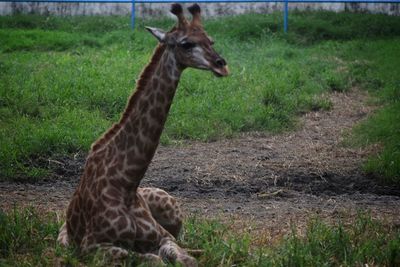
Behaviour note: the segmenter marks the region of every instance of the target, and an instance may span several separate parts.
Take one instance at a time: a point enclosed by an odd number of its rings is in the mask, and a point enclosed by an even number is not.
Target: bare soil
[[[374,107],[365,104],[368,96],[363,92],[355,89],[351,92],[343,93],[333,93],[328,96],[334,105],[330,111],[317,111],[308,113],[302,116],[297,130],[279,135],[272,135],[261,133],[247,133],[235,138],[206,143],[198,142],[190,142],[177,146],[159,147],[154,159],[143,181],[143,185],[160,187],[180,199],[184,209],[187,213],[209,218],[217,218],[233,224],[235,228],[243,231],[262,230],[264,235],[257,238],[269,240],[288,232],[291,222],[303,227],[310,217],[319,216],[329,221],[338,219],[349,220],[359,211],[369,211],[373,217],[383,218],[392,225],[400,226],[400,188],[382,185],[362,171],[362,164],[370,154],[379,150],[379,146],[362,149],[343,145],[343,139],[353,126],[373,111]],[[0,208],[9,209],[15,206],[32,206],[44,211],[55,211],[62,215],[75,188],[84,162],[84,155],[77,155],[72,158],[49,159],[48,164],[55,171],[51,178],[35,184],[6,182],[0,183]]]

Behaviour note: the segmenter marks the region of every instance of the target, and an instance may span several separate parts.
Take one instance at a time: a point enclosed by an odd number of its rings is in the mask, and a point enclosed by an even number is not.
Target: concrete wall
[[[33,13],[47,15],[100,15],[128,15],[131,11],[131,4],[109,4],[87,3],[20,3],[0,2],[0,15],[8,15],[20,13]],[[296,9],[303,9],[316,10],[321,9],[325,10],[342,11],[344,10],[362,12],[381,13],[392,15],[400,15],[400,4],[386,4],[334,3],[312,4],[299,4],[291,3],[289,6],[291,10]],[[271,12],[277,10],[282,10],[282,4],[280,3],[223,3],[207,4],[201,3],[204,16],[213,16],[239,14],[252,12],[265,13]],[[146,17],[168,16],[170,4],[135,4],[137,17]]]

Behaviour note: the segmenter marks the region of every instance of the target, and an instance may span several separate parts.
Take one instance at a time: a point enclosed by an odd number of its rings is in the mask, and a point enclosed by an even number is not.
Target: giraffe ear
[[[157,28],[149,27],[146,26],[145,28],[154,36],[158,39],[159,42],[164,43],[166,38],[166,33],[162,30]]]

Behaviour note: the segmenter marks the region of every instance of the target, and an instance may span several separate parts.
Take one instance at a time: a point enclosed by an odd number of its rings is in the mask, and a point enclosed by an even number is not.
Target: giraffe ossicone
[[[135,92],[131,96],[119,122],[114,125],[99,139],[93,144],[87,157],[83,173],[67,209],[66,222],[60,230],[58,242],[63,245],[75,244],[81,253],[87,253],[97,249],[103,250],[115,259],[125,258],[129,251],[135,251],[141,258],[153,261],[179,263],[183,266],[197,266],[196,260],[176,244],[176,238],[181,230],[183,216],[176,199],[163,190],[156,188],[141,188],[139,185],[155,153],[182,71],[189,67],[212,71],[217,76],[228,76],[227,62],[212,48],[213,42],[202,27],[199,7],[196,3],[188,8],[193,17],[190,22],[184,16],[182,6],[178,4],[172,4],[171,11],[178,19],[177,26],[167,32],[156,28],[146,27],[159,41],[150,62],[144,69],[137,83]]]

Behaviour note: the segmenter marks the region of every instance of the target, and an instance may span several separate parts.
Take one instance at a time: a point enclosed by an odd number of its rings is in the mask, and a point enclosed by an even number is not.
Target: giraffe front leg
[[[181,248],[172,240],[168,238],[164,238],[161,242],[161,245],[159,251],[159,255],[164,261],[168,262],[173,263],[173,264],[178,263],[185,267],[197,267],[198,265],[196,259],[189,255],[185,250]]]
[[[64,223],[61,227],[59,231],[59,234],[57,239],[57,243],[64,247],[70,246],[69,245],[69,241],[67,229],[66,224],[66,222],[64,222]]]

